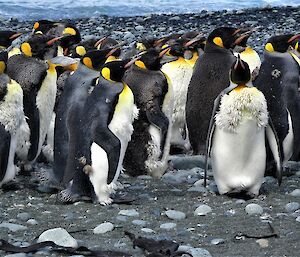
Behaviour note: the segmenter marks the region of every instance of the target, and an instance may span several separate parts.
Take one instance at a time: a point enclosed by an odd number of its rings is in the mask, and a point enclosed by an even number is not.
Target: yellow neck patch
[[[299,42],[296,42],[295,47],[294,47],[297,52],[299,48],[300,51],[299,46]]]
[[[84,56],[86,53],[86,49],[82,46],[77,46],[75,50],[78,55],[80,56]]]
[[[5,63],[2,61],[0,61],[0,74],[4,73],[4,71],[6,67]]]
[[[48,71],[51,73],[56,73],[56,71],[55,67],[59,65],[54,64],[50,61],[47,61],[47,62],[49,66]]]
[[[235,92],[239,92],[245,88],[246,88],[246,86],[242,84],[243,85],[239,85],[235,88],[234,89]]]
[[[223,41],[221,38],[222,37],[215,37],[213,40],[214,43],[220,47],[224,48]]]
[[[32,52],[31,47],[29,43],[22,43],[21,45],[21,49],[22,53],[29,57],[32,57]]]
[[[76,35],[77,34],[75,30],[75,29],[68,27],[64,29],[63,34],[65,34]]]
[[[138,60],[136,62],[135,60],[135,65],[142,69],[147,69],[145,65],[142,61]]]
[[[109,56],[106,61],[105,63],[106,63],[117,60],[118,59],[114,56]]]
[[[93,69],[93,66],[91,58],[87,57],[84,57],[83,60],[84,65],[91,69]]]
[[[35,22],[33,27],[36,31],[37,27],[38,29],[40,25],[39,22]]]
[[[265,50],[269,52],[274,52],[275,51],[273,45],[271,43],[267,43],[265,46]]]
[[[112,81],[110,75],[111,77],[111,72],[109,68],[105,67],[101,70],[101,74],[106,80],[111,81]]]
[[[193,57],[190,59],[189,60],[185,59],[186,62],[193,67],[194,67],[195,64],[199,57],[199,56],[198,52],[193,52]]]

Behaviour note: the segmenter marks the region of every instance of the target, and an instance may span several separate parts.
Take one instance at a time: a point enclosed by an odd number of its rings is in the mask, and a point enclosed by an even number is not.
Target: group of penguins
[[[201,32],[191,31],[184,34],[173,34],[160,38],[143,38],[125,51],[120,49],[124,45],[109,37],[97,38],[82,41],[79,30],[72,23],[42,20],[35,22],[32,32],[23,35],[14,31],[0,31],[0,187],[13,180],[19,170],[31,172],[35,164],[42,159],[52,164],[53,170],[37,173],[41,183],[54,190],[58,190],[58,200],[64,203],[70,203],[80,200],[91,200],[104,205],[112,203],[111,195],[120,185],[117,180],[123,168],[132,176],[147,174],[160,179],[169,167],[169,151],[206,155],[205,186],[209,159],[219,194],[244,194],[249,197],[258,196],[266,169],[274,170],[280,185],[282,178],[282,168],[288,160],[299,160],[300,144],[300,101],[299,92],[300,58],[300,34],[273,35],[265,44],[263,60],[246,42],[254,30],[246,28],[222,27],[214,29],[206,38]]]

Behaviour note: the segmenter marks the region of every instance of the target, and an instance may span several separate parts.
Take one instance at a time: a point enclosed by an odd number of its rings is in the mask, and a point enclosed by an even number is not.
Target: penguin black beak
[[[94,48],[95,46],[97,49],[98,45],[100,49],[101,45],[103,42],[104,41],[107,39],[107,36],[106,36],[102,38],[97,41],[94,45]]]
[[[248,39],[253,32],[253,30],[249,30],[243,33],[236,39],[234,43],[235,45],[239,45],[244,39]],[[241,30],[242,29],[238,30],[241,31]]]
[[[112,49],[107,53],[105,57],[107,58],[112,55],[118,50],[121,48],[118,46]]]
[[[14,40],[23,34],[21,33],[17,33],[13,34],[13,35],[9,37],[9,39]]]
[[[244,70],[245,68],[245,67],[241,60],[240,55],[241,54],[238,54],[236,62],[234,66],[234,70],[240,69],[239,68]]]
[[[65,36],[59,36],[61,37],[56,37],[46,42],[48,43],[45,43],[49,46],[53,45],[53,44]]]
[[[300,34],[298,34],[293,36],[286,42],[290,43],[294,41],[295,40],[300,37]]]

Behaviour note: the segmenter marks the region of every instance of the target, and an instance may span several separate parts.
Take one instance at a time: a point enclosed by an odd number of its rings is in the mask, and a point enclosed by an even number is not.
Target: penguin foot
[[[51,146],[49,145],[43,145],[42,148],[42,152],[48,162],[52,163],[54,160],[54,156],[53,158],[54,152]]]
[[[112,204],[113,200],[114,199],[109,198],[111,197],[105,196],[104,195],[99,197],[98,195],[98,200],[100,204],[104,206]]]
[[[116,192],[116,190],[120,190],[124,188],[124,187],[121,182],[115,181],[117,182],[113,182],[108,185],[108,191],[111,195],[112,194]]]
[[[66,204],[70,204],[81,201],[91,201],[91,198],[87,196],[81,196],[77,194],[73,193],[72,192],[70,188],[68,188],[61,191],[57,194],[57,200],[61,203]]]

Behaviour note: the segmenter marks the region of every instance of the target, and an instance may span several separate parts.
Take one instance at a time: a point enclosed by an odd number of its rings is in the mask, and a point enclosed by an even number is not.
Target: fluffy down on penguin
[[[9,77],[6,73],[6,67],[8,56],[7,52],[2,51],[4,52],[0,52],[0,187],[4,184],[11,181],[17,173],[18,168],[14,164],[14,159],[15,155],[18,136],[19,131],[21,123],[24,118],[23,105],[23,94],[21,86],[15,81],[9,78]]]
[[[106,205],[112,203],[110,195],[116,188],[117,184],[117,180],[122,169],[122,165],[126,149],[131,137],[133,130],[132,122],[139,115],[134,102],[134,97],[132,91],[122,80],[125,71],[131,64],[130,60],[125,61],[114,61],[106,63],[101,70],[101,75],[95,83],[93,90],[88,96],[82,108],[78,108],[76,113],[70,114],[68,118],[68,123],[76,124],[76,128],[70,131],[70,140],[73,140],[71,146],[75,151],[70,151],[67,165],[67,169],[73,169],[74,173],[73,178],[68,187],[59,194],[59,199],[64,202],[73,202],[84,197],[89,197],[101,204]],[[73,133],[76,134],[74,139]]]
[[[293,55],[289,50],[289,48],[295,38],[295,35],[291,34],[274,36],[269,39],[265,46],[264,57],[258,77],[254,82],[255,86],[264,93],[268,104],[268,109],[278,135],[279,140],[282,153],[283,163],[284,166],[289,159],[298,160],[300,149],[300,98],[298,90],[299,84],[299,65]],[[269,163],[272,164],[271,160],[273,159],[270,153],[269,155]]]
[[[221,92],[215,101],[214,108],[212,113],[207,141],[206,169],[207,171],[207,161],[209,154],[211,157],[211,161],[214,178],[220,194],[240,194],[245,197],[250,198],[257,196],[260,188],[262,184],[266,166],[266,153],[265,138],[266,136],[277,164],[277,177],[280,185],[282,179],[281,170],[281,156],[279,142],[267,110],[267,103],[263,93],[256,88],[252,86],[250,71],[249,66],[238,57],[236,62],[233,65],[230,72],[230,86]]]
[[[232,63],[234,63],[236,58],[232,53],[232,49],[238,44],[239,44],[244,37],[248,36],[247,32],[241,32],[241,29],[238,29],[230,27],[220,27],[210,33],[207,39],[203,55],[197,60],[191,80],[188,89],[186,107],[186,119],[189,138],[194,154],[205,153],[205,144],[210,117],[210,115],[213,109],[213,103],[218,94],[228,86],[229,82],[228,74],[230,70]]]
[[[128,84],[133,92],[139,113],[139,118],[134,123],[134,132],[128,146],[124,161],[124,168],[130,175],[137,176],[143,174],[148,174],[159,179],[164,174],[168,166],[168,158],[170,147],[170,142],[171,116],[173,108],[173,104],[172,89],[170,80],[160,71],[162,58],[168,58],[164,56],[168,49],[164,49],[160,52],[154,49],[150,49],[140,55],[133,66],[125,73],[124,81]],[[173,60],[171,57],[169,60]]]

